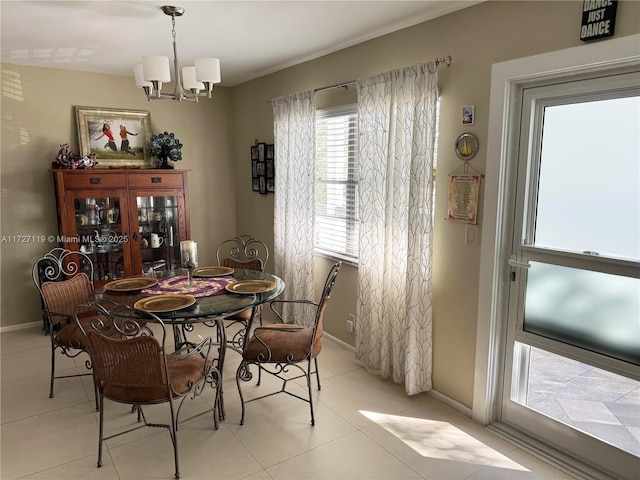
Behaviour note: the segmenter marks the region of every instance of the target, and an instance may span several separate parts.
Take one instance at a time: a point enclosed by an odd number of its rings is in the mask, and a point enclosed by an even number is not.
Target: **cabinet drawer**
[[[139,173],[129,174],[129,186],[132,187],[182,187],[183,183],[183,179],[182,174],[171,174],[160,172],[154,173]]]
[[[64,175],[64,184],[66,189],[108,188],[122,188],[126,187],[126,176],[123,174],[105,174],[98,171],[94,171],[85,173],[70,175]]]

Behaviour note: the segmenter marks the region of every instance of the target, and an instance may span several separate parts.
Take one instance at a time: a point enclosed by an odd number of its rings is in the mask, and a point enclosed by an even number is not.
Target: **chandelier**
[[[199,58],[195,60],[195,66],[182,67],[182,83],[179,74],[176,42],[175,19],[183,15],[185,11],[183,7],[171,6],[163,6],[161,10],[172,18],[172,26],[175,88],[173,93],[162,93],[162,83],[171,81],[169,58],[161,55],[142,56],[142,64],[135,65],[134,70],[136,86],[142,88],[146,94],[149,101],[160,99],[171,99],[179,101],[186,100],[198,102],[198,97],[212,98],[212,92],[215,83],[221,83],[220,68],[220,61],[216,58]]]

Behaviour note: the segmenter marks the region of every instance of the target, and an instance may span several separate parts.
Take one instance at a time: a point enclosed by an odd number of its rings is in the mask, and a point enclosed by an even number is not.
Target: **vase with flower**
[[[150,153],[158,159],[157,168],[166,169],[171,169],[175,167],[167,162],[171,161],[178,161],[182,160],[182,154],[181,150],[184,145],[175,137],[174,133],[164,132],[156,135],[152,135],[149,148],[150,149]]]

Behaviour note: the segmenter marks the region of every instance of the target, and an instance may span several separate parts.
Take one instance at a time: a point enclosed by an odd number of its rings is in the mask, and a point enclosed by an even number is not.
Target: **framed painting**
[[[129,167],[148,168],[154,168],[155,162],[149,151],[149,146],[151,135],[150,113],[148,111],[128,110],[86,107],[75,107],[80,154],[84,156],[95,152],[98,163],[97,168],[125,168]]]

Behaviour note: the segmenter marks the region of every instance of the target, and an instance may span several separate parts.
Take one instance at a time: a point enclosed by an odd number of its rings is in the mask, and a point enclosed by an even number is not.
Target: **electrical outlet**
[[[354,329],[355,315],[351,314],[349,314],[348,318],[346,321],[346,330],[349,332],[353,332]]]

